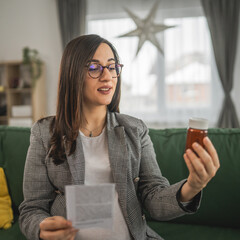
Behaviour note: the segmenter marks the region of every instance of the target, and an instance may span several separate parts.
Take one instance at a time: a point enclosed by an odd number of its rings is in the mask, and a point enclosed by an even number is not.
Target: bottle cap
[[[189,127],[191,128],[204,130],[208,129],[208,121],[207,119],[199,118],[190,118],[189,121]]]

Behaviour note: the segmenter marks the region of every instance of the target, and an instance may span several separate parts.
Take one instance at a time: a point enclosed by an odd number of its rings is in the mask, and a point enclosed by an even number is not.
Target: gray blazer
[[[107,112],[107,132],[110,164],[113,176],[119,198],[119,202],[130,233],[133,239],[138,240],[163,239],[147,226],[145,217],[143,213],[144,207],[155,220],[169,220],[185,214],[195,212],[199,206],[201,194],[196,197],[190,209],[183,207],[177,198],[181,187],[186,180],[180,182],[170,186],[166,178],[163,177],[158,166],[152,143],[148,134],[148,130],[144,123],[140,120],[123,114]],[[25,167],[23,187],[24,199],[19,208],[20,214],[19,223],[22,231],[28,239],[35,240],[39,239],[39,225],[42,220],[50,216],[56,215],[66,217],[66,210],[64,192],[64,186],[72,184],[84,184],[85,163],[80,134],[77,137],[75,153],[67,157],[67,161],[61,164],[56,166],[47,154],[49,146],[50,135],[49,126],[53,117],[48,117],[35,123],[31,130],[30,144],[27,155]]]

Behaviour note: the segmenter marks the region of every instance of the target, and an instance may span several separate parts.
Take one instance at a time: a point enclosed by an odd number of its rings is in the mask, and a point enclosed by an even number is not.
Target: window
[[[157,90],[153,95],[152,93],[157,82],[157,74],[152,71],[156,62],[158,53],[153,45],[147,42],[139,53],[138,57],[135,56],[137,51],[138,39],[129,37],[127,38],[118,38],[120,35],[129,31],[129,29],[134,29],[135,25],[131,19],[127,18],[128,19],[115,19],[101,20],[89,21],[88,26],[89,33],[95,33],[104,37],[114,44],[120,56],[120,60],[124,65],[122,73],[122,82],[121,111],[126,113],[143,112],[141,111],[156,112],[158,108],[157,103]]]
[[[166,101],[167,108],[208,108],[211,104],[211,53],[210,42],[208,34],[208,30],[206,26],[205,17],[186,17],[188,18],[167,19],[164,21],[166,25],[175,26],[174,28],[168,30],[164,35],[165,63],[165,79]]]
[[[119,53],[121,61],[124,65],[122,73],[122,94],[120,108],[121,112],[129,114],[143,119],[149,127],[179,127],[186,126],[188,118],[194,116],[208,118],[210,121],[210,126],[214,126],[219,114],[220,107],[221,87],[216,72],[214,58],[212,53],[209,32],[205,17],[197,15],[193,16],[169,17],[161,20],[155,20],[155,22],[163,23],[174,27],[156,35],[164,52],[164,57],[159,53],[154,45],[148,42],[144,44],[137,56],[136,55],[138,43],[138,37],[129,37],[119,38],[119,36],[136,28],[135,24],[130,18],[106,19],[88,20],[88,32],[98,34],[104,37],[113,43]]]

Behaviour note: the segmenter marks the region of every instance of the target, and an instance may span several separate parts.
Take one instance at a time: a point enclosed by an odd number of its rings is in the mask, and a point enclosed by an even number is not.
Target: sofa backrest
[[[29,128],[11,127],[4,126],[0,126],[0,166],[4,168],[7,180],[9,192],[12,199],[12,205],[15,216],[18,214],[18,208],[19,204],[23,201],[22,184],[23,180],[23,174],[26,156],[29,144],[30,130]]]
[[[221,165],[219,170],[214,178],[209,183],[203,191],[203,195],[200,208],[196,214],[184,216],[174,220],[172,222],[209,225],[216,226],[233,227],[240,228],[240,193],[239,189],[240,185],[240,129],[209,129],[208,134],[214,145],[218,153]],[[172,184],[188,177],[188,171],[183,156],[185,148],[186,134],[187,129],[172,129],[156,130],[150,129],[149,133],[155,149],[158,163],[163,174],[170,182]]]
[[[209,129],[209,136],[215,146],[219,156],[221,166],[216,176],[214,177],[203,191],[203,196],[200,208],[196,214],[184,216],[174,220],[172,222],[184,223],[214,225],[212,226],[240,227],[240,193],[239,189],[240,183],[240,129]],[[14,213],[17,214],[18,212],[17,208],[23,199],[22,188],[24,165],[29,144],[30,130],[29,128],[10,127],[0,126],[0,166],[4,168],[6,174],[9,190],[12,200]],[[188,171],[183,158],[186,136],[186,129],[172,129],[156,130],[150,129],[149,133],[155,149],[157,160],[163,175],[168,178],[169,182],[172,184],[188,177]]]

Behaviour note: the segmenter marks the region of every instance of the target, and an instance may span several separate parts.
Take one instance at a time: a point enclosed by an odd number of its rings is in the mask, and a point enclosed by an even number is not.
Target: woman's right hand
[[[69,221],[64,218],[60,216],[52,216],[54,217],[49,217],[43,220],[40,224],[40,238],[44,240],[74,240],[75,236],[78,231],[78,229],[73,228],[72,225],[71,221]]]

